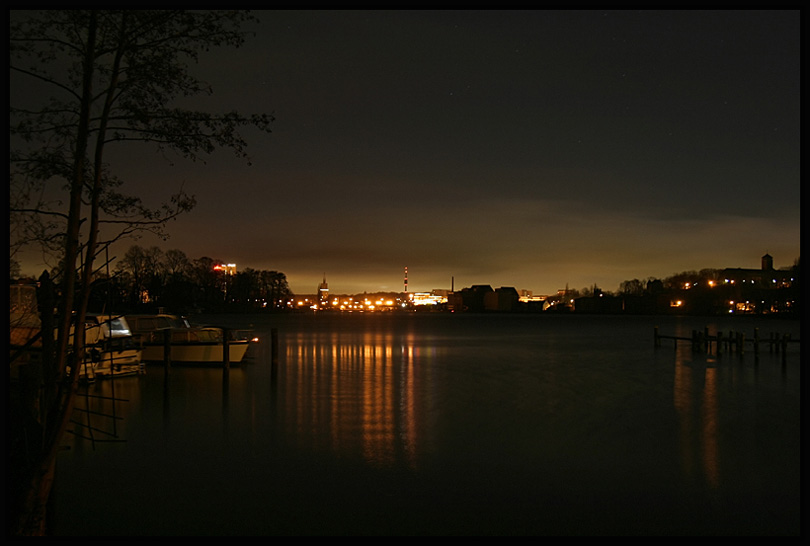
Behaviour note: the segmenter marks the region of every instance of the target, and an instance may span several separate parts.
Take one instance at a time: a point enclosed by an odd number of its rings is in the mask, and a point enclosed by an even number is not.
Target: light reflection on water
[[[286,414],[292,417],[282,424],[300,443],[316,445],[321,449],[361,455],[367,462],[381,466],[392,466],[397,459],[409,467],[413,465],[414,443],[416,436],[413,397],[414,385],[413,346],[395,345],[391,333],[358,332],[349,336],[323,332],[311,337],[300,332],[286,339],[284,378],[286,390],[294,395],[284,397],[291,404]],[[324,430],[331,432],[324,436]]]
[[[248,534],[787,534],[798,532],[799,382],[798,347],[783,366],[777,354],[716,355],[693,352],[688,342],[653,348],[653,319],[642,317],[452,316],[300,316],[254,319],[263,342],[251,348],[250,361],[229,371],[198,368],[149,368],[147,376],[116,379],[116,395],[128,398],[119,431],[127,442],[92,447],[86,440],[76,441],[60,460],[60,527],[62,534]],[[702,321],[663,317],[657,320],[662,334],[688,336]],[[90,510],[77,517],[73,507],[89,504],[124,506],[112,515]],[[707,327],[750,331],[752,321],[713,321]],[[798,339],[798,322],[764,323]],[[278,364],[272,365],[269,328],[279,331]],[[107,393],[114,382],[98,382],[90,390]],[[159,516],[169,510],[174,515],[170,522]],[[230,509],[217,511],[225,498]]]

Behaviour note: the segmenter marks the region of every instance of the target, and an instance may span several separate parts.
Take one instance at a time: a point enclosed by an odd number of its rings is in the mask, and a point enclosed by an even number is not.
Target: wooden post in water
[[[278,363],[278,330],[275,328],[271,328],[271,348],[272,354],[271,361],[273,366],[276,366]]]
[[[276,328],[272,328],[271,331],[271,384],[275,384],[277,380],[278,364],[278,331]]]
[[[656,348],[660,347],[660,343],[659,332],[658,326],[654,326],[654,347]]]
[[[229,359],[229,330],[223,326],[222,331],[222,338],[223,347],[222,345],[223,353],[223,370],[226,375],[229,371],[230,364]]]
[[[164,376],[168,376],[171,363],[171,350],[172,332],[170,328],[168,328],[163,330],[163,354],[164,372]]]
[[[719,329],[716,335],[716,355],[719,357],[721,354],[722,350],[722,346],[723,340],[722,333]]]

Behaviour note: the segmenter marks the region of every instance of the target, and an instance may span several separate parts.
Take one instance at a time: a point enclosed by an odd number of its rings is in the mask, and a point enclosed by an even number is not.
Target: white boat
[[[87,314],[85,322],[85,359],[79,370],[79,378],[90,381],[99,378],[108,378],[137,375],[145,373],[145,368],[142,358],[142,352],[136,340],[130,330],[125,317],[121,316],[94,314]]]
[[[122,316],[88,313],[85,319],[85,356],[79,370],[79,378],[90,382],[98,377],[115,377],[142,374],[145,370],[137,342],[130,332],[126,319]],[[42,342],[40,338],[41,334],[41,323],[37,307],[36,287],[32,285],[11,285],[10,298],[10,344],[12,351],[12,370],[27,362],[41,359]],[[69,344],[71,348],[74,329],[71,325]]]
[[[163,363],[166,343],[165,335],[169,335],[170,363],[175,364],[224,365],[224,349],[223,328],[207,326],[191,326],[185,318],[174,315],[158,314],[156,315],[128,315],[127,318],[134,335],[139,339],[143,361]],[[249,346],[250,341],[242,338],[236,339],[229,332],[228,339],[228,358],[230,366],[240,364]]]

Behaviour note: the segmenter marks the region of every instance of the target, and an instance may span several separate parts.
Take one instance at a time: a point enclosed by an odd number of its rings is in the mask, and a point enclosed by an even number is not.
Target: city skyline
[[[400,289],[382,290],[362,290],[355,292],[347,292],[332,288],[327,274],[324,273],[316,288],[309,291],[292,292],[296,295],[318,295],[325,290],[330,294],[335,294],[348,296],[366,293],[430,293],[434,291],[453,291],[477,285],[488,285],[494,288],[515,288],[519,293],[525,291],[537,296],[551,296],[565,290],[578,291],[591,289],[595,286],[603,292],[617,292],[620,285],[614,287],[602,286],[595,283],[584,286],[571,286],[567,283],[550,293],[540,293],[524,287],[517,286],[513,284],[497,284],[485,281],[460,285],[456,282],[455,277],[451,277],[448,287],[438,286],[427,289],[417,289],[409,288],[408,277],[404,276]],[[767,257],[771,259],[771,268],[776,271],[784,271],[789,270],[797,264],[793,263],[781,265],[774,265],[772,257],[766,253],[758,259],[757,263],[747,264],[750,266],[740,266],[736,265],[719,268],[705,268],[701,267],[696,269],[674,271],[667,275],[661,277],[638,275],[623,280],[620,282],[638,280],[644,282],[651,279],[662,280],[679,275],[686,272],[699,272],[703,270],[713,269],[718,271],[729,270],[758,271],[764,268],[762,261]],[[407,267],[405,273],[407,275]]]
[[[802,305],[800,262],[800,10],[359,10],[11,9],[10,15],[10,336],[7,527],[12,536],[448,536],[793,535],[801,531],[800,432]]]
[[[257,33],[237,50],[214,50],[202,56],[195,72],[215,90],[210,98],[195,99],[194,106],[215,111],[272,112],[273,134],[247,133],[249,164],[218,151],[202,164],[177,161],[136,146],[110,148],[109,163],[128,189],[155,207],[181,186],[198,199],[196,208],[168,225],[169,241],[148,237],[116,243],[109,255],[121,257],[132,244],[182,250],[191,258],[206,256],[255,269],[284,272],[294,293],[312,293],[326,270],[334,289],[349,293],[402,290],[405,266],[413,292],[484,283],[550,294],[565,286],[615,288],[623,281],[705,268],[754,267],[765,251],[774,256],[777,267],[789,267],[800,255],[799,11],[383,11],[256,11],[259,23],[246,29]],[[46,264],[31,254],[21,261],[25,273],[40,274]]]

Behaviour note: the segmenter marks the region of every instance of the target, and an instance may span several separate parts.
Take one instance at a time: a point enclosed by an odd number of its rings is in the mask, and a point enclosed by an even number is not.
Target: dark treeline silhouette
[[[89,310],[97,312],[108,311],[119,313],[130,312],[154,312],[160,309],[176,314],[235,312],[250,312],[271,311],[283,307],[291,295],[285,274],[277,271],[256,270],[249,268],[237,272],[228,269],[224,261],[207,257],[189,259],[184,252],[174,249],[163,252],[159,247],[143,248],[134,244],[117,263],[112,271],[100,270],[92,283]]]
[[[801,306],[799,258],[792,267],[777,270],[766,266],[761,269],[703,269],[699,271],[683,271],[662,279],[652,277],[622,281],[616,291],[606,291],[595,285],[579,289],[566,288],[540,302],[519,302],[516,290],[496,289],[483,285],[456,291],[456,304],[432,306],[433,310],[480,311],[714,315],[723,314],[777,314],[781,316],[799,316]],[[191,260],[180,250],[163,251],[157,247],[143,248],[134,244],[117,263],[112,271],[103,268],[98,271],[92,283],[89,311],[122,313],[164,311],[181,314],[232,312],[243,313],[280,311],[291,308],[290,301],[293,297],[284,272],[248,269],[230,272],[223,261],[206,257]],[[19,267],[12,263],[11,278],[19,277]],[[481,289],[494,293],[486,296]]]
[[[703,269],[699,271],[684,271],[663,279],[648,278],[645,282],[635,279],[622,282],[617,293],[603,292],[595,286],[590,293],[574,297],[574,311],[586,313],[682,314],[697,315],[743,314],[777,314],[781,316],[799,316],[801,303],[799,258],[791,268],[776,270],[764,262],[763,269]]]
[[[773,269],[771,256],[764,255],[761,269],[728,268],[724,269],[703,269],[699,271],[684,271],[662,279],[651,277],[644,280],[635,279],[623,281],[616,292],[605,291],[596,285],[580,289],[566,288],[539,301],[519,301],[517,292],[508,286],[495,289],[488,285],[477,285],[459,290],[449,298],[447,308],[456,312],[524,312],[610,314],[668,314],[691,315],[767,314],[785,317],[799,317],[801,310],[800,274],[799,258],[791,268]]]

